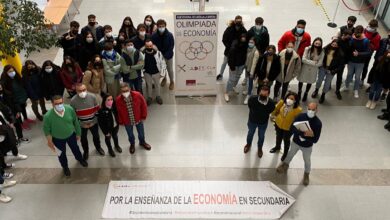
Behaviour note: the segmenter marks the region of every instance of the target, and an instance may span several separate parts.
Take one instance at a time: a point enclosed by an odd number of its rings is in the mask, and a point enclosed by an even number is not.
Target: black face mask
[[[74,30],[73,29],[72,34],[77,35],[78,34],[78,30]]]
[[[97,22],[88,22],[89,26],[94,26],[96,23]]]
[[[94,65],[96,67],[101,67],[102,66],[102,62],[95,62]]]
[[[68,63],[65,65],[69,68],[73,68],[73,67],[72,63]]]
[[[150,53],[154,51],[153,50],[152,48],[146,48],[146,51]]]
[[[259,99],[262,101],[266,101],[267,100],[267,96],[261,95],[259,95]]]

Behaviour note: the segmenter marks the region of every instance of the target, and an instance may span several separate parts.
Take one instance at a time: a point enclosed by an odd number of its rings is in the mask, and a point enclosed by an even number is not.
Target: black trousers
[[[0,167],[4,169],[6,168],[5,157],[9,151],[8,152],[0,151]],[[17,156],[19,154],[17,146],[14,147],[13,146],[11,150],[10,150],[12,153],[12,155]],[[4,140],[4,142],[7,142],[7,140]],[[5,149],[3,148],[1,148],[3,147],[1,145],[0,148]]]
[[[119,125],[117,125],[117,126],[113,128],[112,133],[111,131],[110,136],[105,136],[105,142],[108,149],[112,149],[111,141],[111,137],[112,137],[114,144],[115,147],[119,146],[118,137],[117,135],[119,130]]]
[[[288,130],[284,130],[280,128],[275,124],[276,136],[276,148],[278,149],[282,148],[281,147],[282,140],[284,143],[284,152],[287,153],[289,149],[291,141],[290,143],[290,141],[292,134],[292,132]]]
[[[281,99],[285,99],[284,98],[287,92],[288,87],[290,82],[281,83],[277,81],[276,81],[274,89],[274,96],[275,98],[279,96],[279,91],[282,86],[282,92]]]
[[[89,128],[81,128],[81,144],[85,154],[85,152],[89,152],[88,142],[87,133],[88,135],[88,130],[90,130],[92,134],[93,138],[94,145],[96,149],[100,149],[101,147],[100,143],[99,130],[98,124],[96,123],[95,125]]]
[[[345,67],[345,64],[342,70],[343,71],[337,72],[336,77],[336,92],[340,92],[340,90],[342,83],[343,75]]]

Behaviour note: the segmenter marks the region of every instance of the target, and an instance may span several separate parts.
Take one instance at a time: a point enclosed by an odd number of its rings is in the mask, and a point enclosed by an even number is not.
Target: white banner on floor
[[[175,47],[175,71],[176,75],[175,96],[186,96],[215,95],[217,94],[216,83],[217,48],[218,36],[218,12],[186,12],[184,13],[174,13],[174,25]]]
[[[256,182],[254,181],[110,181],[102,215],[103,218],[121,218],[140,219],[145,218],[168,219],[200,219],[204,218],[211,219],[279,219],[283,214],[296,200],[269,181]]]

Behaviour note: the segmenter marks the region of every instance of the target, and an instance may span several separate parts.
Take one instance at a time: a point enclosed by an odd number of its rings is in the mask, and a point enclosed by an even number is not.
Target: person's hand
[[[10,123],[9,126],[13,129],[15,129],[15,127],[13,123]]]
[[[354,51],[353,52],[353,56],[355,56],[355,57],[359,55],[357,54],[359,54],[357,50],[356,50]]]
[[[76,140],[79,141],[80,140],[80,136],[76,136]]]
[[[304,132],[304,136],[309,137],[314,137],[314,134],[312,130],[307,130],[309,131]]]
[[[20,118],[20,113],[16,113],[16,117],[15,115],[16,119]]]
[[[73,38],[70,33],[65,37],[66,40],[70,40],[73,39]]]
[[[109,133],[104,136],[109,137],[112,135]]]
[[[52,140],[48,140],[48,143],[47,144],[50,149],[54,152],[56,152],[54,142],[53,144]]]

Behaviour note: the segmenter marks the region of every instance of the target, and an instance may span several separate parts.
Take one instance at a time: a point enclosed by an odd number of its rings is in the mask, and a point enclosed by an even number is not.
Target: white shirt
[[[65,107],[64,109],[61,113],[59,112],[54,108],[53,107],[54,112],[59,116],[62,118],[64,117],[65,111]]]

